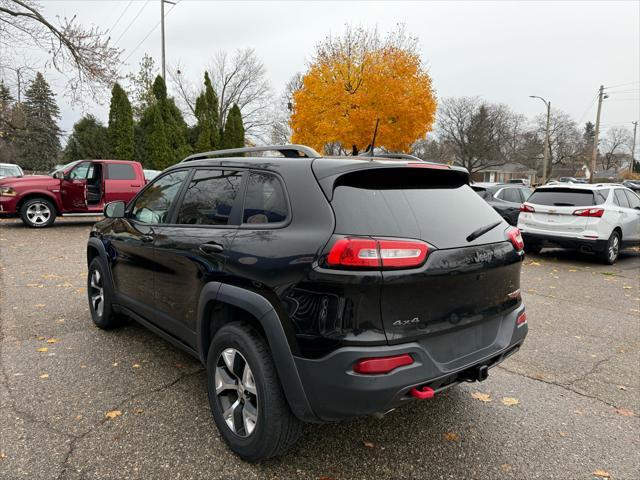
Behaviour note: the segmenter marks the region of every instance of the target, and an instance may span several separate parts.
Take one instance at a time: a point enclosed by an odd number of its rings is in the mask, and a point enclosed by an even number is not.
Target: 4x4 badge
[[[404,326],[412,324],[416,324],[420,322],[420,321],[419,317],[414,317],[414,318],[407,320],[398,320],[394,322],[393,321],[393,326]]]

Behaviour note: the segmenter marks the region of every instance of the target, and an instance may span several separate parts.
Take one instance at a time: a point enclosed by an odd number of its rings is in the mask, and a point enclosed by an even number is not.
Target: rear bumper
[[[516,351],[524,341],[528,330],[527,323],[517,328],[516,323],[517,316],[525,310],[523,305],[502,317],[495,339],[491,345],[446,363],[438,362],[425,342],[413,342],[391,346],[369,347],[344,347],[320,359],[305,359],[296,357],[295,361],[306,395],[315,414],[323,421],[329,421],[384,412],[414,399],[408,393],[414,388],[428,386],[439,392],[462,381],[471,381],[477,378],[479,367],[485,366],[491,368]],[[414,360],[413,364],[398,368],[387,374],[377,375],[361,375],[353,372],[353,365],[362,358],[395,355],[409,353]],[[442,341],[447,342],[447,335],[442,335]]]
[[[573,237],[567,237],[534,233],[521,232],[525,245],[527,242],[536,244],[557,246],[563,248],[575,249],[584,251],[599,252],[606,250],[608,241],[603,239],[589,239]]]

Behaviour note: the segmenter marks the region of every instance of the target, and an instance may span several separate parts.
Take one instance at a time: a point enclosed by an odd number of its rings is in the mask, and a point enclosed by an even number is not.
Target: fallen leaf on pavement
[[[37,352],[39,352],[43,353],[48,352],[48,348],[46,347],[40,347],[42,348],[37,348]]]
[[[610,474],[604,470],[600,469],[598,469],[591,473],[595,476],[602,478],[611,478]]]
[[[531,261],[528,265],[533,266],[540,266],[540,263],[535,261]]]
[[[478,392],[474,392],[470,395],[475,399],[484,402],[491,402],[491,399],[490,394],[487,394]]]
[[[632,286],[625,285],[624,284],[623,289],[632,289]]]
[[[46,373],[42,374],[39,377],[39,378],[44,379],[50,378],[48,377],[50,376]]]
[[[509,406],[517,405],[519,404],[519,400],[517,398],[509,397],[503,397],[502,400],[501,400],[504,405]]]
[[[6,454],[2,451],[0,451],[0,460],[2,460],[6,458]]]
[[[565,437],[568,436],[568,433],[564,431],[560,431],[558,432],[561,437]]]
[[[623,391],[627,389],[626,387],[622,385],[618,385],[618,389],[620,390],[624,390]]]
[[[141,408],[138,408],[134,409],[134,414],[141,414],[145,411]]]
[[[628,417],[632,417],[636,415],[635,414],[632,410],[625,408],[614,409],[615,413],[616,413],[622,416]]]
[[[83,418],[82,415],[77,415],[73,418],[77,421],[81,420]]]
[[[500,467],[503,473],[507,473],[511,472],[512,468],[510,464],[506,463],[502,464],[501,463]]]
[[[39,336],[35,338],[39,341],[45,340],[45,337],[43,336]]]
[[[375,448],[375,444],[371,442],[365,441],[363,441],[363,445],[364,447],[372,449]]]
[[[572,272],[577,272],[577,269],[570,269],[567,271]]]
[[[52,344],[57,343],[59,340],[55,338],[49,338],[48,340],[47,338],[47,343]]]
[[[113,419],[118,417],[122,415],[122,412],[119,410],[112,410],[107,412],[106,412],[105,416],[109,419]]]
[[[459,435],[457,433],[453,432],[445,432],[443,435],[444,439],[448,441],[458,442],[460,439]]]
[[[132,367],[133,368],[141,368],[141,367],[140,365],[136,363],[137,364],[133,364]]]
[[[35,304],[34,306],[37,308],[42,308],[46,306],[45,304]]]

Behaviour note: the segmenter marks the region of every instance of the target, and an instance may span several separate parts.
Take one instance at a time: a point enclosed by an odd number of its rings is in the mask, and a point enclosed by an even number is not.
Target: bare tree
[[[0,0],[0,67],[13,65],[13,58],[35,48],[48,52],[48,59],[45,66],[51,66],[61,73],[67,80],[66,91],[73,101],[82,101],[86,98],[99,98],[118,77],[121,51],[110,45],[110,39],[105,32],[96,27],[86,27],[79,24],[75,17],[59,19],[55,24],[42,14],[42,7],[34,0]]]
[[[627,149],[631,143],[633,135],[629,129],[620,127],[609,129],[601,144],[601,155],[599,155],[599,160],[603,170],[608,170],[615,167],[617,168],[621,166],[621,161],[623,157],[623,151]]]
[[[556,109],[551,109],[549,137],[550,151],[550,165],[573,166],[577,166],[581,158],[582,148],[582,136],[575,121],[566,113]],[[546,115],[540,114],[535,120],[536,132],[540,140],[541,150],[546,126]]]
[[[299,71],[290,78],[287,83],[283,92],[275,108],[274,116],[274,120],[271,126],[270,137],[270,141],[275,144],[283,144],[290,143],[292,132],[290,125],[290,120],[293,103],[293,94],[302,87],[303,76]]]
[[[232,55],[219,51],[213,58],[207,69],[219,101],[219,117],[220,125],[224,125],[228,113],[233,105],[237,104],[241,111],[246,135],[254,141],[263,142],[269,137],[270,128],[274,121],[273,114],[273,94],[269,83],[266,77],[266,70],[263,64],[256,55],[254,49],[239,49]],[[199,89],[192,79],[186,77],[183,71],[178,67],[171,70],[169,75],[178,97],[180,106],[184,113],[192,117],[195,109],[195,99],[199,93]]]
[[[436,125],[436,132],[441,141],[446,143],[451,150],[455,162],[466,168],[472,173],[488,167],[501,165],[508,161],[509,139],[522,120],[518,116],[517,120],[507,106],[484,103],[477,97],[457,97],[443,100],[439,107]]]

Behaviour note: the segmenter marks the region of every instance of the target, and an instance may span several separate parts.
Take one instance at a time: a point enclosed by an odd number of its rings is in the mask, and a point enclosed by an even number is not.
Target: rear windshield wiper
[[[482,227],[474,231],[468,236],[467,236],[465,241],[470,242],[476,239],[485,234],[494,228],[502,223],[502,221],[498,221]]]

